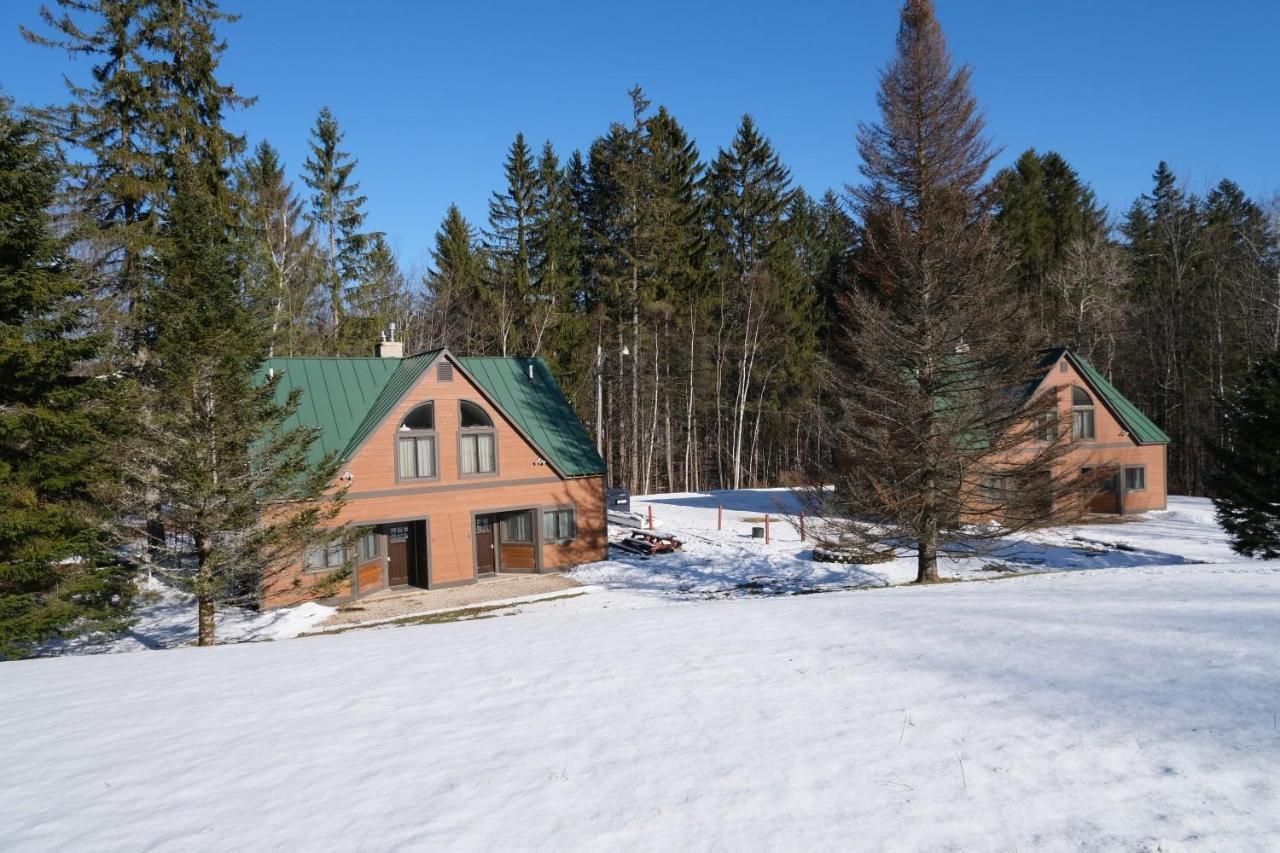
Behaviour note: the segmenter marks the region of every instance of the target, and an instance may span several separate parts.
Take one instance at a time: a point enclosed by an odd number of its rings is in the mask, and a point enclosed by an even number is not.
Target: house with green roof
[[[1045,350],[1037,361],[1038,378],[1028,390],[1027,398],[1043,393],[1057,394],[1063,423],[1070,423],[1070,450],[1059,463],[1100,482],[1099,491],[1086,497],[1086,512],[1123,514],[1165,509],[1167,504],[1166,477],[1168,435],[1130,401],[1099,371],[1083,357],[1062,347]]]
[[[371,358],[271,358],[262,365],[263,376],[278,377],[277,392],[281,400],[300,388],[300,403],[289,425],[317,427],[319,438],[310,449],[316,460],[334,452],[343,461],[335,488],[346,487],[346,501],[336,523],[367,529],[352,553],[338,546],[313,552],[265,591],[264,605],[276,607],[310,597],[311,589],[350,559],[356,567],[339,592],[338,599],[351,599],[398,587],[440,588],[472,583],[503,574],[549,572],[604,558],[607,548],[604,492],[605,466],[597,448],[545,363],[537,358],[462,357],[442,348],[404,356],[400,341],[382,341]]]

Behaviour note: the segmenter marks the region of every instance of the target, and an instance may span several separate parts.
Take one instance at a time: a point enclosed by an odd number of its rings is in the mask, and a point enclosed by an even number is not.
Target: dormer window
[[[1071,390],[1072,396],[1072,436],[1074,440],[1093,440],[1095,436],[1095,410],[1094,403],[1090,395],[1082,388],[1074,385]]]
[[[401,481],[434,479],[438,477],[437,437],[434,418],[434,403],[428,402],[416,407],[406,415],[397,432],[397,479]]]
[[[492,420],[486,411],[475,403],[464,400],[459,403],[459,475],[464,476],[471,476],[493,474],[497,472],[496,436]]]

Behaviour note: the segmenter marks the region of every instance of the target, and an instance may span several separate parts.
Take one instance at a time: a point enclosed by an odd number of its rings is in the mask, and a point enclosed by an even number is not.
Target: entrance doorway
[[[478,514],[474,518],[475,562],[477,575],[501,573],[533,573],[538,571],[539,565],[536,529],[536,510],[529,509]]]
[[[428,584],[428,547],[425,519],[384,525],[381,531],[387,536],[388,587],[410,585],[426,588]]]

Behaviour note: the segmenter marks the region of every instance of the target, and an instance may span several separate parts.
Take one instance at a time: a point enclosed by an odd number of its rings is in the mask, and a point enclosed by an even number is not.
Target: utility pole
[[[603,459],[603,447],[602,443],[603,429],[603,354],[602,347],[598,342],[596,357],[596,446]]]

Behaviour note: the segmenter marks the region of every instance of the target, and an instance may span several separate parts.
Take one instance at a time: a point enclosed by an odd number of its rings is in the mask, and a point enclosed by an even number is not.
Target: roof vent
[[[395,340],[396,324],[391,322],[388,331],[382,333],[381,338],[375,346],[375,353],[378,358],[403,358],[404,348],[403,342]]]
[[[527,366],[527,377],[529,382],[534,382],[535,380],[534,364],[530,361]]]
[[[447,382],[452,381],[454,373],[452,364],[446,361],[442,361],[437,368],[437,377],[438,381]]]

